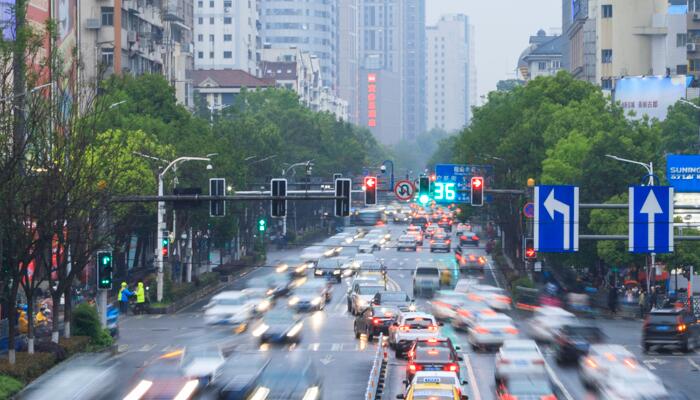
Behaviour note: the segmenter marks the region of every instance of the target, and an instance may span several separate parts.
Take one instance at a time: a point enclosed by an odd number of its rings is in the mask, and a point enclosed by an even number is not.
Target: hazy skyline
[[[498,81],[504,79],[515,78],[516,64],[519,56],[528,44],[529,37],[536,34],[539,29],[543,29],[549,34],[552,30],[561,31],[561,0],[492,0],[488,1],[478,0],[426,0],[426,25],[434,25],[443,14],[458,13],[466,14],[475,28],[477,83],[477,88],[479,97],[495,89]]]

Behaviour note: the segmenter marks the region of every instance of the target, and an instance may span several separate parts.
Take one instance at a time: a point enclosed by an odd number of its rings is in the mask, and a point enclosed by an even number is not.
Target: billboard
[[[668,107],[674,104],[680,99],[686,97],[686,89],[690,80],[684,75],[679,75],[670,77],[662,76],[626,77],[617,80],[614,92],[614,101],[618,102],[624,110],[627,117],[633,119],[641,119],[644,115],[661,120],[664,120],[667,114]],[[634,111],[634,116],[629,115],[629,111]]]
[[[700,155],[667,155],[667,178],[671,186],[673,186],[676,192],[695,192],[700,193]]]

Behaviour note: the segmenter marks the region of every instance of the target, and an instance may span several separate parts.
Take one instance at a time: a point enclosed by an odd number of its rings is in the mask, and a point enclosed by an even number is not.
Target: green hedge
[[[0,375],[0,399],[7,399],[9,398],[18,392],[24,387],[23,383],[9,376]]]
[[[55,365],[56,361],[55,355],[51,353],[43,353],[39,352],[32,354],[21,352],[16,353],[16,363],[13,365],[9,364],[9,360],[5,357],[0,360],[0,376],[5,375],[18,380],[26,384],[37,378]]]

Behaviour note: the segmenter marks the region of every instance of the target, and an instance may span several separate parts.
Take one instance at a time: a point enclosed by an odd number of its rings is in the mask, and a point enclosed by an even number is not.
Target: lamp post
[[[294,168],[301,166],[307,166],[307,168],[312,165],[312,159],[307,161],[294,163],[285,169],[284,167],[282,170],[282,176],[286,178],[287,173],[291,170],[294,174],[295,172]],[[287,219],[286,214],[283,218],[283,222],[282,233],[283,236],[286,236],[287,230]],[[295,220],[295,225],[296,223],[296,218]],[[295,207],[295,211],[296,213],[296,209]]]
[[[645,168],[648,174],[648,180],[647,185],[650,186],[654,185],[654,181],[653,162],[645,163],[639,161],[631,160],[619,157],[614,155],[607,154],[605,156],[617,161],[629,163],[641,166]],[[651,280],[651,272],[652,268],[655,268],[655,253],[651,252],[651,264],[647,268],[647,294],[651,293],[650,292]]]
[[[394,164],[392,160],[384,160],[382,163],[381,169],[382,173],[386,173],[386,164],[389,164],[391,169],[390,174],[390,186],[389,191],[393,191],[394,189]]]
[[[691,106],[697,110],[699,110],[700,112],[700,106],[699,106],[694,103],[684,99],[680,99],[679,101],[683,103]],[[700,148],[700,126],[699,124],[698,141],[698,148]]]
[[[158,219],[157,226],[157,239],[155,252],[157,263],[157,280],[156,297],[159,302],[163,300],[163,285],[164,281],[163,264],[163,254],[161,250],[161,245],[163,241],[163,233],[165,229],[165,203],[162,201],[158,201],[157,215]],[[166,173],[172,168],[181,163],[189,161],[205,161],[209,162],[212,160],[208,157],[180,157],[170,162],[158,175],[158,196],[160,197],[164,195],[164,188],[163,179]],[[209,164],[206,169],[211,169],[211,165]]]

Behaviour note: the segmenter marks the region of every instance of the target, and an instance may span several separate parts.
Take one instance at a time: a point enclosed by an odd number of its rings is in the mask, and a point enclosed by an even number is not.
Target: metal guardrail
[[[378,339],[378,344],[367,385],[364,400],[379,400],[383,391],[388,355],[384,336],[381,332]]]

